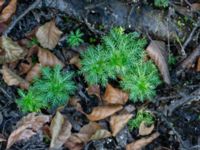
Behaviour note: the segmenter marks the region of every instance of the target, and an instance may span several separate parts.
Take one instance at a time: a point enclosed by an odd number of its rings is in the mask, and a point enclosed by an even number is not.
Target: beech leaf
[[[6,141],[5,137],[1,134],[0,135],[0,142],[5,142]]]
[[[55,48],[55,47],[57,44],[62,33],[57,27],[56,28],[55,21],[53,20],[51,21],[46,23],[40,27],[38,29],[36,33],[36,36],[40,44],[45,48],[51,49]]]
[[[58,64],[62,66],[63,67],[64,65],[55,55],[48,50],[47,49],[39,48],[38,55],[38,57],[39,61],[42,66],[48,66],[53,67]]]
[[[44,115],[38,115],[37,117],[35,113],[32,113],[24,117],[19,121],[17,125],[17,129],[12,132],[9,137],[8,140],[6,149],[8,149],[15,143],[21,140],[26,140],[33,136],[34,135],[38,132],[39,132],[41,128],[42,128],[44,124],[50,121],[50,116]]]
[[[15,12],[16,10],[17,4],[17,0],[10,0],[9,4],[5,7],[1,13],[0,18],[0,23],[5,22],[7,22],[12,16]]]
[[[145,122],[144,121],[140,124],[139,131],[139,135],[145,136],[143,135],[148,135],[152,132],[154,128],[154,124],[153,123],[150,127],[146,126]]]
[[[42,65],[38,63],[36,63],[27,74],[25,79],[27,80],[25,81],[31,82],[32,82],[32,81],[35,77],[39,77],[41,72],[40,70]]]
[[[109,83],[106,88],[105,95],[104,93],[103,99],[106,103],[111,104],[121,104],[121,105],[125,104],[128,100],[129,97],[127,93],[122,91],[122,90],[112,87]]]
[[[80,61],[81,61],[79,57],[79,55],[76,55],[72,57],[69,62],[70,64],[75,65],[79,70],[81,68],[81,64]]]
[[[99,140],[105,138],[113,136],[112,135],[110,132],[104,129],[100,129],[96,131],[94,135],[91,135],[93,136],[89,139],[92,140]]]
[[[121,105],[109,105],[105,106],[98,106],[94,108],[93,109],[91,114],[87,115],[87,118],[91,121],[96,121],[104,119],[110,116],[119,111],[123,108]]]
[[[122,114],[118,115],[115,115],[111,116],[110,123],[109,121],[112,132],[112,135],[115,136],[120,132],[118,131],[122,131],[120,130],[124,128],[124,127],[132,117],[134,115],[130,114]]]
[[[1,72],[3,74],[3,78],[4,80],[9,86],[13,86],[14,85],[19,86],[24,89],[28,89],[29,85],[29,83],[25,80],[21,78],[21,77],[16,74],[5,65],[3,65]]]
[[[8,37],[3,36],[1,37],[0,50],[0,64],[13,62],[20,59],[24,57],[25,55],[26,54],[24,49],[11,39]]]
[[[154,140],[159,137],[160,134],[157,132],[156,132],[152,134],[148,137],[145,137],[133,142],[134,143],[131,143],[126,146],[126,150],[140,150],[150,143]]]
[[[50,126],[51,138],[50,148],[55,149],[59,149],[67,140],[71,135],[71,131],[72,127],[71,123],[58,111],[57,110],[55,117],[53,118]]]
[[[91,85],[86,89],[88,94],[90,95],[94,95],[98,97],[100,99],[101,99],[100,92],[100,86],[98,85]]]
[[[159,69],[165,83],[170,84],[171,84],[169,71],[167,63],[167,54],[164,53],[166,53],[165,48],[165,43],[161,41],[159,41],[153,40],[153,42],[152,40],[146,50],[148,54],[155,63]]]

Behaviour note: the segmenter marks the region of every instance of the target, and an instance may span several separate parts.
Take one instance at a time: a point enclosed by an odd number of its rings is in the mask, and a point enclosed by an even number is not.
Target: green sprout
[[[171,65],[175,65],[177,60],[177,59],[171,52],[168,57],[168,64]]]
[[[38,42],[37,38],[33,37],[31,40],[30,42],[29,40],[28,47],[31,47],[36,45],[39,45],[39,40]]]
[[[154,119],[153,115],[149,112],[142,109],[143,110],[138,111],[136,117],[132,119],[129,120],[128,125],[130,130],[133,131],[131,130],[139,128],[141,123],[144,122],[145,124],[145,125],[149,126],[153,124],[154,123]]]
[[[164,7],[165,8],[169,6],[169,0],[154,0],[154,5],[158,7]]]
[[[42,74],[41,78],[35,78],[35,79],[27,94],[26,94],[22,92],[19,93],[22,98],[18,101],[17,102],[18,106],[24,111],[22,112],[30,112],[39,111],[40,109],[47,108],[52,108],[60,106],[66,104],[69,99],[70,94],[73,94],[75,90],[75,85],[73,81],[72,80],[72,73],[65,73],[61,72],[61,67],[60,65],[56,65],[53,69],[48,67],[41,68]]]
[[[83,32],[82,34],[78,28],[75,32],[71,31],[73,32],[70,32],[70,34],[67,40],[67,41],[71,47],[78,46],[82,43],[83,43],[83,38],[82,40]]]

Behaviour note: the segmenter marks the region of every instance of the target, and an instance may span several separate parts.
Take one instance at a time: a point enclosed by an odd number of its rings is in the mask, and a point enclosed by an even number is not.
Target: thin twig
[[[20,15],[14,20],[12,21],[8,27],[4,32],[5,33],[3,33],[6,37],[10,32],[21,19],[32,10],[35,8],[36,8],[36,6],[42,1],[40,0],[36,0],[36,1],[32,3],[34,4],[32,4]]]

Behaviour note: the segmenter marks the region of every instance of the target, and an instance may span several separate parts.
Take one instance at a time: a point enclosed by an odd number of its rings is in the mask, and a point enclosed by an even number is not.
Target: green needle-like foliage
[[[169,6],[169,0],[154,0],[154,5],[158,7],[164,7],[164,8]]]
[[[144,57],[146,54],[144,48],[147,42],[144,38],[141,38],[139,34],[135,32],[131,33],[125,34],[122,28],[115,28],[110,31],[108,35],[102,37],[102,43],[95,47],[91,47],[86,51],[81,54],[82,59],[81,63],[82,65],[81,72],[85,77],[86,81],[90,84],[100,84],[104,86],[107,84],[109,79],[117,79],[118,76],[122,79],[121,84],[122,88],[130,93],[130,99],[135,102],[139,101],[143,101],[146,99],[151,99],[155,94],[155,88],[160,82],[158,74],[157,69],[154,64],[150,61],[144,61]]]
[[[154,123],[154,119],[153,115],[149,112],[148,111],[140,110],[139,112],[138,110],[136,117],[132,119],[129,120],[128,125],[131,131],[132,130],[136,128],[140,128],[139,127],[142,122],[145,122],[146,125],[149,126],[153,124]]]
[[[82,43],[83,43],[82,36],[83,36],[83,32],[82,34],[78,28],[75,32],[71,31],[73,32],[70,32],[70,34],[67,40],[67,41],[71,47],[78,46]]]
[[[21,91],[19,93],[20,97],[21,95],[21,99],[17,102],[18,106],[22,109],[23,112],[36,112],[43,108],[52,108],[60,106],[66,104],[69,99],[70,94],[72,94],[75,90],[75,85],[73,81],[72,80],[72,73],[65,73],[61,72],[61,66],[57,65],[53,69],[48,67],[41,68],[42,74],[41,78],[36,78],[33,83],[33,84],[29,89],[28,93],[27,94]]]

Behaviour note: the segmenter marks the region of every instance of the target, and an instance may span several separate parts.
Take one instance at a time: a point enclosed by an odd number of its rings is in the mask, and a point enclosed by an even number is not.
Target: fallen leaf
[[[3,36],[1,37],[0,50],[0,64],[13,62],[20,59],[24,57],[26,53],[24,49],[11,39],[8,37]]]
[[[1,134],[0,135],[0,142],[5,142],[6,141],[5,137]]]
[[[200,11],[200,3],[192,3],[191,6],[191,10],[194,12]]]
[[[100,86],[98,85],[91,85],[86,89],[88,94],[90,95],[94,95],[98,97],[100,99],[101,99],[100,92]]]
[[[197,71],[200,72],[200,58],[199,56],[197,63]]]
[[[89,139],[92,140],[99,140],[105,138],[113,136],[112,135],[110,132],[104,129],[100,129],[96,131],[94,135],[91,135],[93,136]]]
[[[87,118],[91,121],[96,121],[104,119],[110,116],[119,111],[123,108],[121,105],[109,105],[105,106],[98,106],[94,108],[93,109],[91,114],[87,115]]]
[[[4,80],[9,86],[13,86],[14,85],[19,86],[24,89],[28,89],[29,85],[29,83],[25,80],[21,78],[21,77],[16,74],[5,65],[3,65],[1,72],[3,74],[3,78]]]
[[[81,61],[79,57],[79,55],[76,55],[70,59],[69,64],[75,65],[79,70],[81,68],[81,64],[80,61]]]
[[[105,95],[104,93],[103,99],[106,103],[111,104],[121,104],[121,105],[125,104],[128,100],[129,97],[127,93],[122,91],[122,90],[112,87],[109,83],[106,88]]]
[[[5,23],[0,23],[0,35],[4,32],[8,25]]]
[[[101,127],[98,123],[94,122],[90,122],[90,123],[85,125],[80,129],[80,133],[85,134],[87,134],[90,138],[97,130],[101,129]]]
[[[55,116],[52,120],[50,127],[51,135],[51,139],[50,148],[55,149],[59,149],[67,140],[71,135],[71,131],[72,127],[71,123],[58,111],[57,111]]]
[[[42,65],[38,63],[36,63],[27,74],[25,78],[27,80],[25,81],[32,82],[35,77],[39,77],[41,72],[40,70]]]
[[[171,84],[169,71],[167,63],[167,54],[164,53],[166,53],[165,48],[165,43],[161,41],[152,40],[148,46],[146,50],[148,54],[158,67],[165,83],[170,84]]]
[[[40,44],[45,48],[51,49],[55,48],[55,47],[57,44],[59,40],[62,33],[57,27],[56,28],[55,22],[54,20],[51,21],[46,23],[40,27],[38,29],[36,33],[36,36]]]
[[[149,135],[151,132],[152,134],[152,132],[154,128],[154,124],[153,123],[150,127],[146,126],[145,122],[144,121],[140,124],[139,131],[139,135],[145,136],[143,135]]]
[[[157,132],[156,132],[152,134],[148,137],[145,137],[133,142],[134,143],[131,143],[126,146],[126,150],[143,150],[141,149],[150,143],[157,138],[159,137],[157,136],[161,135]]]
[[[15,143],[21,140],[26,140],[33,136],[34,135],[38,132],[39,132],[43,125],[48,122],[50,121],[50,116],[44,115],[36,115],[35,113],[31,113],[21,119],[17,124],[17,129],[12,132],[9,137],[8,140],[6,149],[8,149]]]
[[[16,10],[17,4],[17,0],[10,0],[9,4],[5,7],[1,13],[0,18],[0,23],[5,22],[7,22],[12,16],[15,12]]]
[[[78,97],[71,97],[69,100],[68,105],[74,107],[78,110],[82,110],[82,107],[80,103],[81,99]]]
[[[31,58],[27,58],[26,61],[27,62],[21,62],[19,65],[19,75],[23,75],[28,73],[32,67],[32,62]]]
[[[109,121],[112,132],[112,135],[115,136],[120,132],[118,131],[122,131],[120,130],[124,128],[124,127],[132,117],[134,115],[130,114],[122,114],[118,115],[115,115],[111,116],[110,123]]]
[[[42,66],[48,66],[53,67],[58,64],[62,66],[63,67],[64,65],[55,55],[48,50],[47,49],[39,48],[38,55],[38,57],[39,61]]]
[[[0,0],[0,11],[1,11],[3,4],[4,6],[5,1],[6,0]]]

